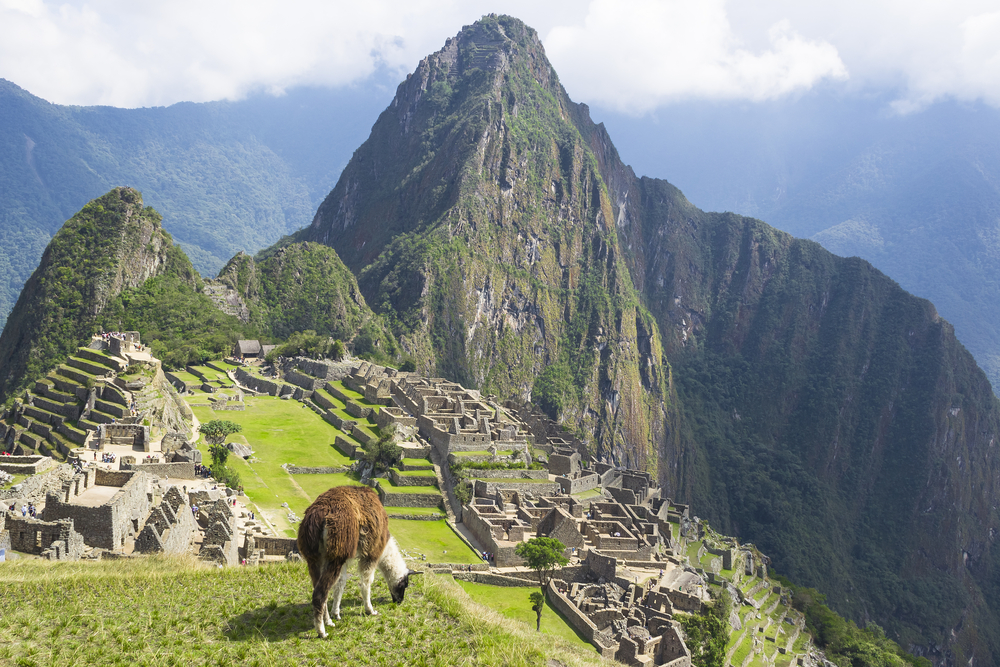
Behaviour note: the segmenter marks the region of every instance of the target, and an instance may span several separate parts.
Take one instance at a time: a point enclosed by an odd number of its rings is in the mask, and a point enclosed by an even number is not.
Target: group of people
[[[23,517],[29,517],[33,519],[37,518],[37,510],[33,503],[28,503],[26,504],[22,504],[21,511]],[[9,505],[8,511],[12,514],[16,514],[17,509],[15,504]]]
[[[205,465],[195,463],[195,472],[196,476],[210,477],[211,473],[210,469]]]
[[[117,458],[115,454],[111,452],[101,452],[101,463],[111,464],[115,463]],[[95,451],[94,455],[94,459],[97,460],[97,452]]]
[[[494,561],[494,556],[496,555],[491,552],[483,552],[482,555],[483,559],[488,563],[490,563]]]

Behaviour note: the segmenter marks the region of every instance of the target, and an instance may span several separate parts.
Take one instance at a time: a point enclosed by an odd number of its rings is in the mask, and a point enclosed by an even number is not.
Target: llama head
[[[410,576],[422,574],[421,571],[408,570],[395,584],[389,586],[391,596],[394,602],[398,604],[403,601],[406,589],[409,583]]]
[[[393,601],[398,604],[403,601],[406,589],[409,584],[410,575],[420,574],[421,572],[410,570],[406,565],[402,555],[394,538],[390,537],[379,563],[387,584]]]

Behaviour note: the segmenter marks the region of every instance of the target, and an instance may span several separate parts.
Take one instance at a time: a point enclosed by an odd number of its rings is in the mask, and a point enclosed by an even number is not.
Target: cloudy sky
[[[345,2],[326,0],[173,0],[161,3],[131,0],[0,0],[0,75],[50,102],[136,107],[240,97],[259,90],[278,92],[299,85],[344,85],[361,82],[379,67],[403,75],[464,25],[489,12],[512,14],[537,29],[571,98],[640,116],[676,102],[695,100],[774,100],[824,84],[860,94],[891,91],[896,112],[909,113],[941,99],[980,100],[1000,107],[1000,3],[996,0],[843,0],[804,3],[799,0],[728,1],[718,0],[514,0],[489,2],[449,0],[373,0]]]

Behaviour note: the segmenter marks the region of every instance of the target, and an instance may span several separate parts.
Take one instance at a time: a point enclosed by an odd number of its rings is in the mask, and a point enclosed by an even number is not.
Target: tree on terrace
[[[548,583],[557,568],[565,565],[570,561],[564,554],[566,546],[557,539],[546,537],[536,537],[521,543],[515,549],[515,554],[525,559],[529,567],[537,572],[541,588],[544,593]]]
[[[199,431],[204,435],[207,442],[211,445],[221,445],[227,436],[242,430],[242,426],[234,422],[227,420],[212,420],[199,426]]]

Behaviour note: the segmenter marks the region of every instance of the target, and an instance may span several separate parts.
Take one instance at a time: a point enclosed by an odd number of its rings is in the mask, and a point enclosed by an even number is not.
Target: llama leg
[[[314,619],[314,625],[320,638],[326,638],[325,621],[328,617],[327,602],[330,589],[342,570],[342,562],[332,562],[328,561],[320,568],[320,575],[313,592],[312,603]]]
[[[341,620],[341,614],[340,607],[342,598],[347,582],[350,577],[347,571],[347,567],[343,567],[340,576],[335,583],[331,592],[333,597],[332,601],[333,611],[333,615],[337,620]],[[333,625],[332,621],[328,624]]]
[[[365,610],[372,615],[378,615],[378,612],[373,608],[370,597],[370,593],[377,567],[377,561],[366,561],[360,560],[358,565],[360,584]]]

